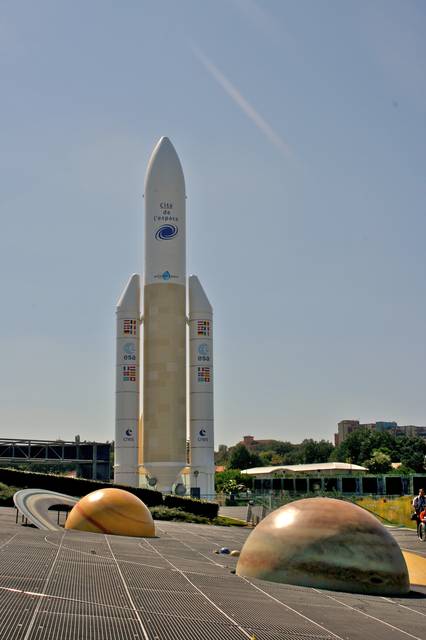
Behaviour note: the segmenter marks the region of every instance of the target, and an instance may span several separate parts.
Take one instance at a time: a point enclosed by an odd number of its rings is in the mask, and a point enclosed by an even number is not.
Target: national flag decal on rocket
[[[135,336],[137,331],[137,327],[136,320],[128,319],[124,319],[123,322],[123,333],[126,335],[130,335]]]
[[[132,365],[125,365],[127,366],[123,366],[123,381],[132,382],[136,382],[136,366]]]
[[[197,324],[197,334],[200,336],[209,336],[210,334],[210,322],[207,320],[199,320]]]
[[[209,383],[210,381],[210,368],[208,367],[198,367],[198,382],[205,383]]]

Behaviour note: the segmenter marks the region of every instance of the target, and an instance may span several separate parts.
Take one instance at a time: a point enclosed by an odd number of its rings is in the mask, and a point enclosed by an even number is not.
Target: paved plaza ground
[[[16,524],[14,509],[0,508],[0,640],[234,640],[254,637],[258,640],[305,640],[426,639],[426,589],[418,587],[406,598],[364,596],[243,579],[231,573],[237,563],[235,558],[215,554],[214,550],[223,546],[240,549],[250,531],[244,528],[211,526],[169,522],[156,522],[158,538],[148,539],[132,538],[66,531],[48,532]],[[426,556],[426,544],[418,541],[413,531],[391,529],[402,548]]]

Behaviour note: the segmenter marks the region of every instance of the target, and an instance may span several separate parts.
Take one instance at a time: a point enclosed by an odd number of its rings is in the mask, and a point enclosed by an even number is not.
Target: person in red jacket
[[[418,515],[417,534],[420,540],[425,541],[426,541],[426,508],[424,508]]]
[[[419,532],[421,522],[420,517],[420,513],[426,510],[426,496],[424,488],[419,488],[419,495],[415,497],[412,503],[412,506],[416,512],[412,514],[412,520],[416,520],[417,526],[417,534],[420,538],[420,530]]]

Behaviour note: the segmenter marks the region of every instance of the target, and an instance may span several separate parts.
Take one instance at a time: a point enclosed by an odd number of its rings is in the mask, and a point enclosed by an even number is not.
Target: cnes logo
[[[199,432],[198,434],[198,438],[197,438],[199,442],[208,442],[207,432],[206,429],[202,428]]]

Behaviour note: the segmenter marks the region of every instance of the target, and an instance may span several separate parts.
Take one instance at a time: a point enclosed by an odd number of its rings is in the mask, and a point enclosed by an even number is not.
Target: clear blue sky
[[[246,434],[299,441],[306,437],[331,439],[339,419],[396,420],[402,424],[426,424],[426,257],[426,4],[421,1],[284,1],[280,0],[84,1],[1,2],[0,7],[0,198],[1,205],[0,434],[4,436],[114,439],[114,364],[115,304],[130,273],[142,270],[143,177],[150,152],[160,135],[170,136],[181,158],[188,191],[189,272],[198,274],[215,309],[216,443],[232,444]]]

